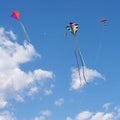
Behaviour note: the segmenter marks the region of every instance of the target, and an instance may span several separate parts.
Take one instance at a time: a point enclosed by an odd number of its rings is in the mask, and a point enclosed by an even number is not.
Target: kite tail
[[[75,42],[78,49],[79,56],[81,60],[83,67],[83,76],[86,83],[88,83],[86,79],[86,74],[85,76],[86,70],[86,65],[83,57],[79,47],[78,44],[78,42],[76,36],[74,36]]]
[[[78,61],[77,52],[76,54],[76,49],[74,49],[74,53],[76,58],[76,62],[78,67],[78,72],[80,81],[80,85],[82,85],[81,77],[80,72],[80,67]]]
[[[86,83],[88,83],[86,77],[85,73],[86,75],[86,66],[83,66],[83,76]]]
[[[103,26],[104,32],[108,29],[106,29],[107,26],[105,22]]]
[[[24,26],[20,20],[19,22],[25,34],[28,41],[28,43],[30,43],[30,39],[26,30]]]

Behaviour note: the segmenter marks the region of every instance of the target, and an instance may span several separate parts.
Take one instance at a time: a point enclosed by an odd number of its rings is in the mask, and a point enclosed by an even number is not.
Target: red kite
[[[23,30],[28,41],[29,43],[30,41],[30,40],[26,30],[23,24],[20,20],[20,12],[18,11],[13,11],[11,15],[11,17],[19,21],[20,24]]]

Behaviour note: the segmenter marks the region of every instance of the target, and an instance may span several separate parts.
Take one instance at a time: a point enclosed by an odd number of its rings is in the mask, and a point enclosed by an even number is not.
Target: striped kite
[[[78,41],[76,37],[76,33],[78,29],[78,24],[73,23],[69,23],[67,27],[66,26],[67,30],[69,30],[74,36],[74,44],[75,42],[74,53],[76,58],[76,62],[78,67],[78,73],[80,81],[80,85],[82,85],[82,82],[80,72],[80,67],[77,55],[76,48],[78,50],[78,54],[80,58],[82,64],[83,70],[83,76],[86,83],[87,83],[85,73],[86,65],[81,52],[80,49],[80,47],[78,45]]]
[[[13,11],[11,15],[11,17],[17,20],[20,24],[25,34],[26,38],[29,44],[30,40],[29,37],[25,28],[23,24],[20,19],[20,12],[18,11]]]

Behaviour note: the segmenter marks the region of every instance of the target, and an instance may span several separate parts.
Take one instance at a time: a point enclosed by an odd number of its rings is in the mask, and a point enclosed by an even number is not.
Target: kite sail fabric
[[[74,40],[75,42],[74,41],[75,45],[74,53],[76,58],[76,62],[78,67],[78,72],[81,86],[82,84],[82,82],[80,74],[80,68],[77,55],[76,51],[76,47],[77,48],[80,59],[82,64],[83,70],[83,76],[86,83],[87,83],[86,77],[85,74],[86,69],[85,71],[86,68],[86,65],[81,52],[80,49],[79,44],[78,46],[78,41],[76,37],[76,33],[78,29],[78,24],[72,23],[73,22],[69,23],[70,24],[66,27],[68,31],[69,30],[74,36]]]
[[[101,21],[102,22],[104,23],[108,20],[106,18],[102,18]]]
[[[78,29],[78,24],[70,23],[69,24],[67,27],[68,30],[75,36]]]
[[[11,16],[11,17],[17,19],[15,20],[20,20],[20,12],[18,11],[14,11]]]
[[[27,32],[24,25],[23,24],[20,20],[20,12],[18,11],[13,11],[11,15],[11,17],[17,20],[21,26],[24,33],[28,42],[29,44],[30,42],[30,40]]]

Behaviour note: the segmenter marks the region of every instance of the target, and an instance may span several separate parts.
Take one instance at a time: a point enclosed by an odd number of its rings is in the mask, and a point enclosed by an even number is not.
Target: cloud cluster
[[[83,111],[79,113],[73,118],[72,119],[69,115],[66,119],[67,120],[119,120],[120,118],[120,108],[119,107],[115,107],[114,106],[113,111],[109,112],[100,111],[94,112],[89,111],[87,110],[88,111]],[[107,103],[102,106],[109,104]]]
[[[25,63],[24,64],[33,59],[33,57],[39,56],[39,54],[37,53],[32,45],[25,42],[23,43],[25,44],[21,45],[17,43],[15,34],[11,31],[5,31],[5,29],[4,28],[0,28],[0,86],[1,84],[0,91],[0,108],[4,108],[9,103],[8,100],[9,99],[13,99],[17,101],[22,102],[24,101],[23,94],[26,90],[29,91],[25,94],[30,96],[33,94],[38,92],[38,88],[37,83],[44,82],[44,80],[48,78],[50,79],[54,78],[52,77],[54,76],[52,71],[48,71],[40,69],[34,69],[36,70],[26,72],[20,68],[22,63]]]
[[[83,69],[82,67],[80,71],[81,75],[80,73],[81,79],[81,81],[79,77],[77,68],[73,68],[75,69],[72,69],[72,76],[71,74],[72,78],[71,87],[72,90],[76,90],[82,87],[86,84],[83,73]],[[86,68],[85,71],[85,76],[88,83],[91,82],[96,78],[98,78],[105,79],[103,75],[97,71],[92,69]],[[80,80],[82,83],[82,85],[80,85]]]
[[[16,119],[13,113],[11,113],[8,111],[3,111],[5,112],[1,112],[0,115],[0,120],[16,120]]]
[[[47,120],[51,115],[52,114],[50,110],[41,110],[39,115],[33,118],[33,120]],[[8,111],[4,111],[0,113],[0,120],[17,120],[17,119],[14,115],[14,113]]]
[[[103,106],[103,108],[107,111],[109,108],[111,104],[109,103],[105,103]]]
[[[114,113],[110,113],[98,112],[94,113],[89,111],[84,111],[80,113],[76,115],[77,116],[73,119],[69,117],[66,118],[66,120],[113,120],[114,115],[112,114]]]
[[[44,110],[40,111],[40,116],[35,117],[34,120],[46,120],[47,118],[51,116],[51,111],[49,110]]]
[[[64,104],[64,99],[62,98],[60,98],[53,103],[57,106],[62,106],[63,102]]]

